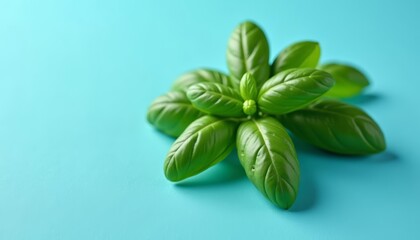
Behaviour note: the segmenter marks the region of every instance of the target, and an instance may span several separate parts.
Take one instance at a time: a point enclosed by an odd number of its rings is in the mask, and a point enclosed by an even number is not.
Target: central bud
[[[252,115],[255,114],[256,110],[257,110],[257,106],[254,100],[250,99],[251,100],[246,100],[243,104],[243,112],[248,115]]]

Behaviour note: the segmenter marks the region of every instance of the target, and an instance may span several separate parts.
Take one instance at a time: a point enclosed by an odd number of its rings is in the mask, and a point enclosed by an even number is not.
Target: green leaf
[[[298,42],[293,44],[289,46],[279,53],[279,54],[273,63],[271,67],[272,75],[274,75],[282,71],[293,68],[315,68],[318,64],[320,56],[320,47],[318,42],[307,41]]]
[[[238,129],[237,138],[237,148],[240,161],[248,177],[261,193],[277,206],[286,209],[290,208],[296,199],[299,183],[300,170],[294,146],[285,128],[275,119],[271,117],[243,122]]]
[[[163,132],[171,136],[176,137],[180,135],[187,127],[191,123],[195,120],[204,115],[203,113],[193,107],[184,92],[173,91],[157,98],[151,105],[148,110],[147,116],[147,120],[158,129]]]
[[[199,69],[194,71],[188,72],[182,75],[176,80],[175,81],[172,87],[172,90],[184,91],[185,93],[189,87],[197,83],[206,82],[213,82],[222,84],[228,86],[233,87],[230,78],[226,75],[225,74],[215,70],[209,69]]]
[[[299,137],[318,147],[335,153],[346,154],[354,154],[356,155],[377,153],[385,150],[386,146],[384,136],[380,128],[371,117],[359,108],[341,102],[330,100],[322,100],[304,109],[281,116],[280,118],[283,124],[292,132]]]
[[[237,126],[237,124],[231,121],[220,119],[210,116],[203,116],[192,123],[181,135],[174,143],[171,148],[164,163],[164,172],[167,179],[171,181],[179,181],[195,175],[203,171],[224,159],[231,151],[235,144],[235,137]]]
[[[240,93],[243,99],[246,100],[252,100],[256,101],[258,96],[258,92],[256,83],[255,79],[251,73],[245,73],[242,78],[240,82]]]
[[[250,99],[248,100],[246,100],[243,104],[243,110],[245,114],[251,116],[255,114],[257,110],[256,102],[254,100]]]
[[[243,101],[241,97],[238,92],[233,89],[217,83],[200,83],[192,86],[188,89],[187,93],[188,99],[192,102],[193,106],[203,112],[215,115],[227,117],[241,117],[245,116],[245,115],[242,109],[243,105]]]
[[[257,87],[260,87],[268,78],[270,73],[269,58],[269,46],[264,33],[255,23],[247,21],[242,23],[238,26],[236,28],[231,35],[228,43],[227,56],[227,63],[233,83],[239,86],[240,78],[247,72],[252,73],[257,83]]]
[[[341,64],[331,63],[320,66],[320,69],[325,71],[331,74],[336,81],[335,86],[331,90],[326,93],[326,96],[341,98],[351,97],[359,94],[365,87],[369,85],[369,81],[365,75],[360,71],[352,66]]]
[[[328,91],[334,85],[334,79],[326,72],[314,69],[290,69],[279,73],[268,80],[262,87],[259,93],[258,102],[258,106],[261,111],[266,113],[278,115],[293,111],[304,107],[318,98]]]

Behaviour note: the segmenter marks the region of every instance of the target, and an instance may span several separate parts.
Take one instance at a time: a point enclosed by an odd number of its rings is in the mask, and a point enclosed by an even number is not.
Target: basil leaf
[[[384,136],[380,128],[372,118],[359,108],[341,102],[330,100],[323,100],[304,109],[281,116],[280,119],[289,130],[299,137],[316,146],[334,153],[347,154],[371,154],[383,151],[386,147]]]
[[[231,35],[228,43],[227,56],[227,63],[233,83],[239,86],[240,78],[247,72],[252,73],[257,83],[257,87],[259,87],[268,79],[270,71],[269,62],[269,48],[267,40],[263,31],[255,23],[249,22],[245,22],[238,25]]]
[[[184,92],[173,91],[157,98],[151,105],[148,110],[147,116],[147,120],[158,129],[163,132],[171,136],[176,137],[180,135],[187,127],[191,123],[195,120],[204,115],[203,113],[193,107]]]
[[[271,78],[264,84],[260,90],[258,100],[258,106],[262,112],[278,115],[293,111],[304,107],[324,94],[333,86],[334,80],[331,75],[323,71],[312,69],[291,69],[284,71],[277,74]]]
[[[235,144],[235,135],[237,127],[237,124],[231,121],[220,119],[210,116],[203,116],[192,123],[181,135],[174,143],[171,147],[164,163],[164,173],[168,180],[173,181],[180,181],[184,179],[195,175],[203,171],[224,159],[231,151]]]
[[[245,115],[242,109],[243,105],[243,101],[241,97],[238,92],[233,89],[217,83],[200,83],[192,86],[187,90],[187,95],[193,106],[203,112],[215,115],[227,117],[241,117],[245,116]]]
[[[247,100],[243,103],[243,111],[245,114],[250,116],[254,115],[257,111],[257,106],[255,101],[251,99]]]
[[[246,100],[257,100],[258,94],[258,92],[255,79],[251,73],[245,73],[242,78],[240,82],[240,93],[243,99]]]
[[[172,90],[184,91],[185,93],[189,87],[197,83],[206,82],[214,82],[222,84],[228,86],[232,87],[231,81],[229,77],[225,74],[215,70],[209,69],[199,69],[194,71],[188,72],[182,75],[176,80],[175,81],[172,87]]]
[[[293,68],[314,68],[317,66],[320,56],[320,47],[318,42],[306,41],[301,41],[303,42],[298,42],[291,45],[281,51],[273,63],[271,67],[272,75],[274,75],[282,71]]]
[[[240,161],[248,177],[261,193],[277,206],[287,209],[291,207],[296,198],[298,189],[300,172],[299,168],[299,164],[293,143],[284,127],[275,119],[271,117],[243,122],[238,129],[237,138],[237,148]]]
[[[320,69],[330,73],[336,81],[335,86],[331,90],[326,93],[326,96],[341,98],[351,97],[359,94],[365,87],[369,85],[369,81],[365,75],[354,67],[348,65],[333,63],[320,66]]]

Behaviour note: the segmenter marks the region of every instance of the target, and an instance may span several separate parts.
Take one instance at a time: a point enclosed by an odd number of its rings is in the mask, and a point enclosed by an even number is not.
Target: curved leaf
[[[251,116],[255,114],[257,112],[257,108],[256,103],[254,100],[250,99],[248,100],[246,100],[243,104],[243,112],[247,115]]]
[[[380,128],[371,117],[359,108],[341,102],[330,100],[323,100],[304,109],[281,116],[280,119],[289,130],[299,137],[318,147],[335,153],[346,154],[368,154],[377,153],[385,150],[386,146],[384,136]]]
[[[292,206],[296,198],[299,184],[299,180],[300,174],[299,165],[293,143],[285,129],[276,119],[269,117],[256,120],[248,121],[241,124],[238,130],[237,137],[237,143],[238,155],[248,177],[262,194],[279,207],[287,209]]]
[[[326,94],[326,96],[341,98],[351,97],[359,94],[365,87],[369,85],[369,81],[365,75],[360,71],[352,66],[341,64],[331,63],[320,66],[320,69],[325,71],[331,74],[336,81],[336,83]]]
[[[239,86],[240,78],[247,72],[252,73],[257,83],[257,87],[260,87],[268,78],[270,73],[269,60],[269,48],[267,40],[263,31],[254,23],[248,21],[242,23],[238,26],[235,29],[231,35],[228,43],[227,56],[227,63],[232,81],[237,86]]]
[[[293,68],[315,68],[318,64],[320,56],[320,47],[318,42],[308,41],[298,42],[293,44],[282,50],[273,63],[271,67],[272,76],[282,71]]]
[[[243,105],[243,101],[240,95],[233,89],[217,83],[200,83],[192,86],[188,89],[187,94],[188,98],[192,103],[194,107],[206,113],[220,116],[231,117],[241,117],[245,115],[242,109]]]
[[[237,124],[231,121],[220,119],[210,116],[203,116],[192,123],[173,144],[168,154],[164,163],[164,173],[168,180],[173,181],[180,181],[184,179],[195,175],[203,171],[224,159],[231,151],[235,144],[235,135],[237,127]]]
[[[314,69],[290,69],[279,73],[268,80],[262,87],[259,93],[258,102],[258,106],[262,112],[273,114],[282,114],[296,110],[304,107],[318,98],[328,91],[334,85],[334,79],[326,72]]]
[[[163,132],[171,136],[176,137],[180,135],[187,127],[191,123],[195,120],[204,115],[203,113],[193,107],[184,92],[173,91],[157,98],[151,105],[148,110],[147,116],[147,120],[158,129]]]
[[[175,90],[182,91],[186,92],[189,87],[197,83],[206,82],[213,82],[223,84],[223,85],[232,87],[231,81],[229,77],[225,74],[215,70],[209,69],[199,69],[194,71],[188,72],[182,75],[176,80],[172,86],[172,90]]]
[[[255,79],[251,73],[245,73],[242,78],[240,82],[240,93],[243,99],[246,100],[257,100],[258,94],[257,86],[256,83]]]

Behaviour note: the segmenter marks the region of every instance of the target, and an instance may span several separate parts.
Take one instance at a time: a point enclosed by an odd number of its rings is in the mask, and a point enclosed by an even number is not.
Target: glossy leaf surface
[[[227,56],[227,63],[232,81],[238,88],[241,77],[247,72],[252,73],[257,83],[257,87],[260,87],[268,78],[270,73],[269,58],[269,48],[267,40],[263,31],[255,23],[249,22],[245,22],[238,25],[231,35],[228,43]]]
[[[298,42],[293,44],[282,50],[273,63],[271,67],[272,76],[282,71],[293,68],[315,68],[318,64],[320,56],[320,47],[318,42],[308,41]]]
[[[189,99],[192,103],[194,107],[206,113],[207,113],[219,116],[230,117],[242,117],[246,115],[243,111],[243,101],[239,93],[233,89],[217,83],[200,83],[192,86],[187,90],[187,95]]]
[[[333,63],[321,65],[320,69],[325,71],[331,74],[336,81],[335,86],[330,89],[326,94],[326,96],[341,98],[351,97],[359,94],[365,87],[369,85],[369,81],[365,75],[360,71],[354,67],[348,65]]]
[[[175,81],[173,85],[172,86],[172,90],[175,90],[182,91],[186,92],[189,87],[195,84],[205,82],[211,82],[223,84],[223,85],[232,87],[230,79],[227,75],[218,71],[210,69],[199,69],[194,71],[188,72],[182,75],[177,79]]]
[[[240,93],[243,99],[246,100],[257,100],[258,95],[258,91],[255,79],[251,73],[245,73],[242,78],[240,82]]]
[[[330,100],[323,100],[304,109],[287,114],[280,117],[283,124],[296,135],[301,138],[318,147],[335,153],[346,154],[371,154],[383,151],[386,147],[384,136],[380,128],[372,118],[359,108],[341,102]]]
[[[191,123],[195,120],[204,115],[204,114],[192,106],[185,93],[178,91],[173,91],[157,98],[151,105],[148,110],[147,116],[147,120],[158,129],[163,132],[171,136],[176,137],[180,135],[188,126]]]
[[[174,143],[170,149],[164,164],[164,173],[168,180],[173,181],[180,181],[184,179],[195,175],[203,171],[224,159],[231,151],[235,144],[235,135],[237,127],[237,124],[229,120],[225,120],[210,116],[203,116],[192,123],[181,135]]]
[[[261,111],[266,113],[278,115],[293,111],[306,106],[327,92],[333,85],[334,81],[330,74],[326,73],[326,72],[314,69],[291,69],[284,71],[277,74],[268,80],[262,87],[259,93],[258,102],[258,106]]]
[[[290,208],[296,199],[299,184],[300,170],[294,146],[288,134],[283,126],[275,118],[269,117],[245,122],[240,125],[237,135],[237,143],[238,155],[248,177],[263,195],[267,197],[271,202],[280,207],[286,209]]]

